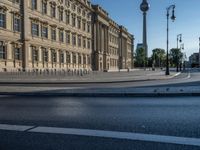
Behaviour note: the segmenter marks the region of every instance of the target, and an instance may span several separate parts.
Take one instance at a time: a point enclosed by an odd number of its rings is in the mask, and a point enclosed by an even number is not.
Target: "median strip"
[[[110,138],[126,140],[143,141],[150,142],[154,142],[172,144],[186,145],[195,146],[200,146],[200,139],[196,138],[178,137],[174,136],[156,135],[150,134],[146,134],[127,132],[109,131],[99,130],[81,129],[69,128],[49,127],[36,127],[32,126],[16,125],[0,124],[0,130],[21,131],[19,132],[38,133],[57,134],[71,135],[82,136],[96,137],[105,138]]]

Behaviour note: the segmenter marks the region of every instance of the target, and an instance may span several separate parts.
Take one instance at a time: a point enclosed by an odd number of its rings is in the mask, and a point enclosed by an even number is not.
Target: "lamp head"
[[[148,0],[143,0],[143,1],[140,6],[141,11],[146,12],[149,10],[150,6],[147,1]]]
[[[176,18],[175,14],[175,10],[174,9],[176,8],[173,8],[172,13],[171,20],[174,22]]]
[[[182,50],[184,50],[184,43],[182,46]]]
[[[179,42],[182,43],[182,37],[181,35]]]

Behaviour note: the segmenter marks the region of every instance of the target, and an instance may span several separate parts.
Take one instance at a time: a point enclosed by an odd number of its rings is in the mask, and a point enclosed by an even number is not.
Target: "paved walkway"
[[[76,76],[61,74],[54,75],[50,74],[49,75],[45,74],[27,74],[23,73],[19,74],[14,74],[8,73],[0,74],[0,84],[7,83],[42,83],[46,84],[53,83],[99,83],[118,82],[140,81],[153,80],[164,79],[168,79],[172,78],[178,74],[176,72],[172,72],[170,76],[165,76],[165,72],[163,71],[152,71],[136,70],[138,71],[126,72],[110,72],[106,73],[100,72],[93,72],[89,74],[82,76]]]
[[[117,88],[106,88],[106,84],[104,88],[93,88],[87,87],[89,88],[83,87],[59,87],[53,86],[49,87],[25,86],[19,84],[19,85],[10,86],[8,85],[1,85],[0,88],[0,95],[20,95],[51,96],[58,96],[60,95],[67,96],[116,96],[160,96],[165,95],[163,96],[170,95],[168,96],[179,95],[200,95],[200,88],[199,86],[177,87],[163,86],[165,87],[149,87]],[[177,73],[173,73],[169,76],[165,76],[163,72],[146,72],[142,74],[141,76],[142,72],[133,72],[129,73],[121,73],[120,75],[115,73],[109,73],[104,75],[104,77],[106,76],[110,78],[92,80],[94,79],[85,80],[87,79],[81,80],[82,82],[86,81],[87,83],[92,82],[118,82],[132,80],[138,81],[147,80],[163,80],[172,78],[178,75]],[[56,80],[56,83],[62,82],[61,81],[61,80]],[[103,74],[100,74],[95,77],[103,76]],[[80,80],[77,80],[76,83],[80,83]],[[65,82],[69,82],[69,80],[64,80]],[[113,74],[113,78],[109,76]],[[19,83],[21,83],[21,80],[18,80]],[[33,82],[32,78],[31,80],[27,80]],[[55,82],[55,80],[52,80],[52,82]],[[41,79],[40,82],[42,81]]]

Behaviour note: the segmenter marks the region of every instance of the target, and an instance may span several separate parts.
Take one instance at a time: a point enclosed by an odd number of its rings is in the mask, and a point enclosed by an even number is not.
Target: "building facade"
[[[0,71],[63,71],[92,70],[103,71],[123,69],[126,68],[132,68],[133,56],[133,45],[134,37],[123,28],[109,18],[109,14],[98,5],[91,5],[90,0],[1,0],[0,7]],[[121,46],[120,42],[124,43]]]
[[[0,6],[0,71],[8,71],[13,69],[20,70],[22,69],[22,55],[21,57],[22,52],[22,48],[23,44],[21,40],[21,18],[20,5],[20,1],[16,0],[15,1],[11,1],[7,0],[8,1],[1,1]]]
[[[189,66],[193,68],[194,68],[197,67],[195,68],[199,67],[199,53],[193,53],[189,58]]]

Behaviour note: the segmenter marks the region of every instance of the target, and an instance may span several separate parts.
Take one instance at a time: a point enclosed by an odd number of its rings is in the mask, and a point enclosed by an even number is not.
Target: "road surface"
[[[134,98],[80,98],[58,97],[20,97],[0,96],[0,149],[5,150],[40,150],[67,150],[105,150],[155,150],[159,149],[166,150],[200,150],[200,97],[190,97]]]

